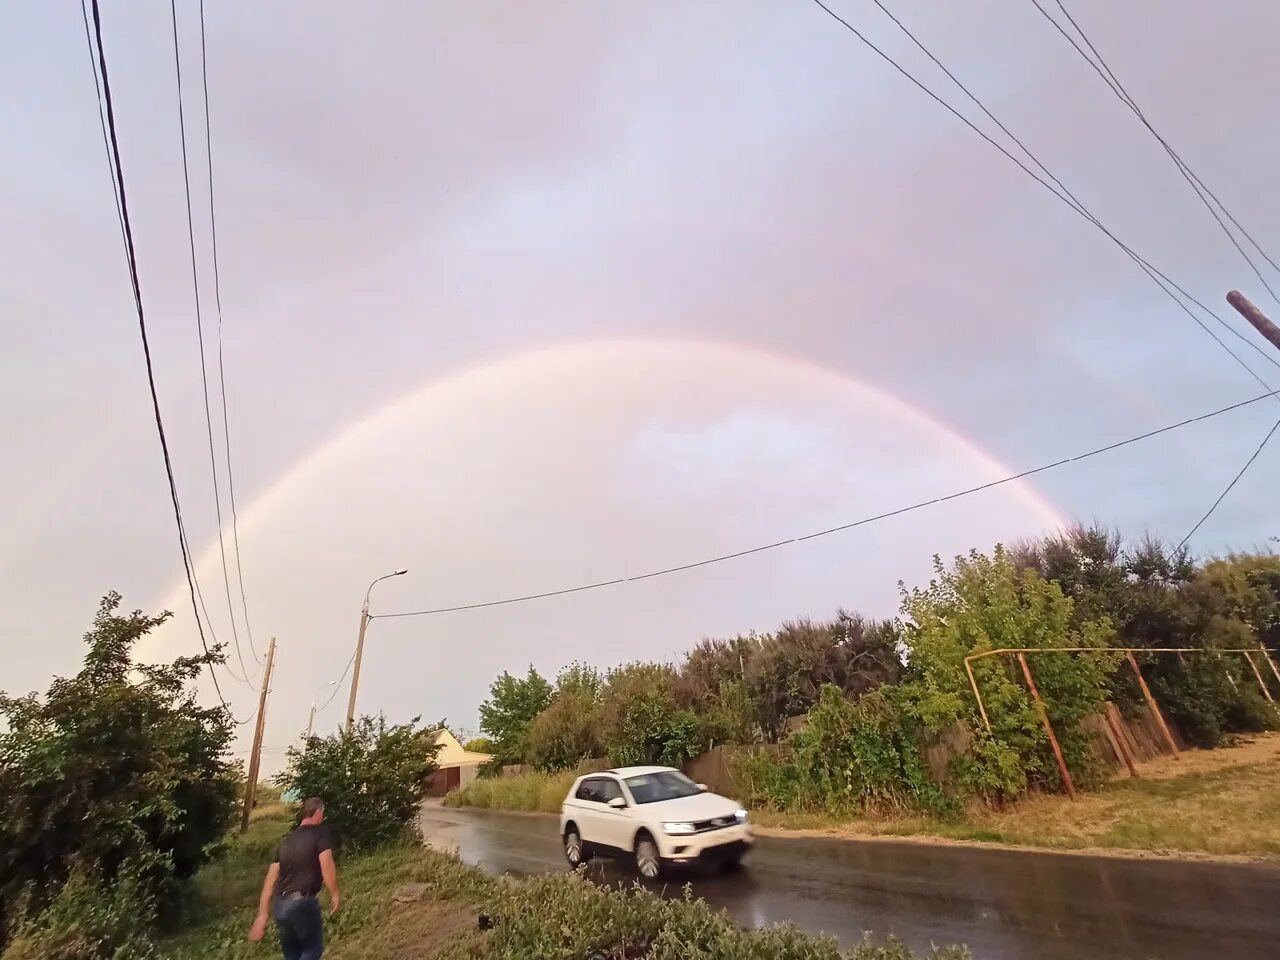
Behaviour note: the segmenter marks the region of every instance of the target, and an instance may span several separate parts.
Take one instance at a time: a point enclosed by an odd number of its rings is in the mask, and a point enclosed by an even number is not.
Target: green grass
[[[572,772],[550,774],[534,772],[516,776],[476,780],[464,788],[447,795],[445,803],[450,806],[468,806],[492,810],[558,813],[565,797],[577,775]]]
[[[626,892],[598,886],[578,875],[559,873],[526,879],[494,878],[443,854],[408,843],[338,862],[344,902],[338,917],[326,921],[328,960],[575,960],[599,955],[630,960],[714,960],[739,957],[774,960],[911,960],[911,953],[894,940],[879,944],[870,941],[843,952],[834,942],[785,927],[747,932],[691,896],[668,901],[637,888]],[[289,824],[283,818],[263,818],[198,876],[199,909],[185,933],[160,942],[160,955],[175,960],[247,960],[280,956],[272,933],[259,945],[244,939],[256,909],[257,894],[271,849]],[[934,960],[963,960],[969,956],[962,948],[944,948],[925,955]],[[404,904],[394,899],[406,884],[417,884],[420,897]],[[491,931],[480,931],[477,920],[481,911],[499,919]]]

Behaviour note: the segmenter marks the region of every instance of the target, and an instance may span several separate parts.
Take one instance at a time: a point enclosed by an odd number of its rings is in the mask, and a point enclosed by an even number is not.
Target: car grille
[[[737,818],[733,815],[727,815],[706,820],[694,822],[695,832],[699,833],[717,830],[732,826],[737,823]]]

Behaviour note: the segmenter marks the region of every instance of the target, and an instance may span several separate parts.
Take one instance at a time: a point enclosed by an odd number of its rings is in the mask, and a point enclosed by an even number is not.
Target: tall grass
[[[467,806],[493,810],[558,813],[566,795],[577,775],[571,771],[551,774],[535,772],[490,779],[479,779],[446,797],[445,802],[447,806]]]

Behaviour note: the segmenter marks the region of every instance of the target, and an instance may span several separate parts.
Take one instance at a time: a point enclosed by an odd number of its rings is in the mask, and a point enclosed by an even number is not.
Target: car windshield
[[[631,777],[625,780],[635,802],[641,804],[671,800],[690,796],[700,793],[701,789],[692,781],[681,773],[674,771],[667,771]]]

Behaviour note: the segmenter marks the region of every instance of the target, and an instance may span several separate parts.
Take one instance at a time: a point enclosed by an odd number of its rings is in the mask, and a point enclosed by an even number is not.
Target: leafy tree
[[[191,876],[211,855],[234,818],[237,775],[226,755],[233,724],[225,709],[201,707],[191,685],[205,666],[223,662],[220,652],[180,658],[167,665],[136,664],[131,655],[137,641],[170,618],[167,612],[151,618],[138,611],[118,616],[120,595],[113,592],[104,597],[85,640],[87,649],[81,671],[69,678],[55,678],[43,700],[35,694],[15,699],[0,693],[0,713],[8,723],[0,741],[0,923],[15,919],[15,904],[22,898],[27,913],[37,913],[55,899],[62,885],[76,874],[83,885],[112,884],[128,875],[141,900],[152,903],[163,917],[176,908],[182,880]]]
[[[927,588],[904,591],[903,603],[911,711],[932,730],[941,730],[957,720],[965,720],[976,733],[973,756],[960,764],[961,780],[970,788],[995,799],[1008,799],[1023,793],[1029,781],[1057,785],[1059,775],[1037,713],[1015,661],[999,655],[972,661],[992,728],[989,734],[981,721],[964,664],[964,657],[995,649],[1049,647],[1097,647],[1099,654],[1048,653],[1028,655],[1037,684],[1073,775],[1086,781],[1093,772],[1081,719],[1099,710],[1106,696],[1106,682],[1116,663],[1116,654],[1107,653],[1113,631],[1107,619],[1076,622],[1073,605],[1057,583],[1044,580],[1033,568],[1018,570],[1009,554],[999,545],[990,557],[974,551],[956,559],[950,570],[935,557],[935,577]]]
[[[550,685],[531,665],[524,679],[517,678],[506,672],[494,680],[490,687],[490,698],[480,705],[481,729],[493,739],[496,762],[500,764],[524,762],[527,758],[527,732],[534,718],[549,705],[553,691]]]
[[[487,754],[492,754],[494,749],[493,741],[489,737],[479,736],[468,740],[463,746],[466,751]]]
[[[550,771],[574,768],[582,760],[600,755],[602,750],[599,733],[599,703],[605,680],[597,670],[589,666],[575,662],[561,671],[557,678],[555,691],[548,706],[535,717],[527,732],[527,759],[540,769]]]
[[[679,705],[676,696],[676,671],[670,665],[637,662],[609,671],[600,706],[600,737],[610,760],[618,766],[657,763],[676,767],[702,750],[698,717],[690,710]]]
[[[901,673],[896,627],[889,623],[867,621],[863,617],[841,610],[834,621],[820,622],[804,619],[788,622],[772,635],[764,636],[749,663],[747,682],[758,711],[758,722],[767,740],[776,741],[784,734],[788,719],[806,714],[816,704],[823,686],[836,685],[851,700],[885,683],[895,682]]]
[[[414,831],[419,805],[426,795],[429,775],[436,769],[435,757],[438,749],[432,734],[440,727],[419,728],[419,717],[405,724],[389,725],[383,716],[360,716],[350,732],[342,731],[326,737],[311,736],[302,749],[290,747],[286,768],[277,778],[277,782],[301,798],[319,796],[325,803],[325,820],[332,828],[337,844],[344,850],[368,848],[391,841]]]

